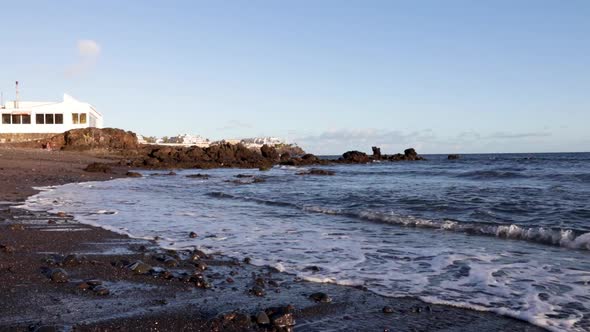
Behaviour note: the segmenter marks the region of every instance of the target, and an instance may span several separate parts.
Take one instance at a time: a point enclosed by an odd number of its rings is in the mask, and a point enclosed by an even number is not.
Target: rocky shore
[[[305,166],[335,164],[339,163],[352,164],[359,164],[377,161],[414,161],[423,160],[412,147],[402,153],[390,155],[381,154],[379,147],[373,147],[373,155],[358,151],[347,151],[339,159],[322,159],[312,154],[302,154],[294,155],[280,147],[264,145],[259,149],[250,149],[241,144],[223,143],[206,147],[163,146],[147,144],[139,144],[136,135],[131,132],[110,128],[104,129],[88,128],[69,131],[53,137],[36,141],[15,144],[11,146],[44,149],[49,148],[64,151],[87,151],[107,153],[117,159],[117,166],[152,169],[189,168],[202,168],[200,169],[227,167],[240,168],[254,168],[267,169],[275,165]]]
[[[76,222],[75,217],[61,213],[33,212],[17,208],[18,202],[37,192],[33,187],[128,176],[130,168],[145,155],[126,163],[134,154],[122,156],[107,149],[95,149],[91,152],[72,152],[70,147],[58,152],[17,148],[0,148],[0,261],[0,331],[178,331],[322,331],[329,330],[352,331],[538,331],[542,330],[523,322],[494,314],[426,303],[414,298],[389,298],[380,296],[362,288],[306,282],[293,275],[250,264],[250,260],[238,261],[216,253],[205,253],[195,249],[168,251],[158,246],[155,240],[139,240]],[[262,166],[269,165],[268,159],[298,164],[299,160],[306,165],[320,165],[327,162],[365,162],[362,154],[352,153],[337,161],[324,161],[312,155],[286,159],[267,149],[254,157],[238,147],[232,152],[237,161],[244,156],[255,158]],[[213,167],[224,158],[220,150],[207,150],[206,156],[219,158],[205,165]],[[109,169],[96,172],[83,171],[89,164],[108,165]],[[200,230],[196,229],[185,236],[198,240]],[[302,175],[323,175],[320,169],[312,169]],[[152,158],[159,158],[159,147],[149,147],[150,151],[157,149]],[[418,157],[411,151],[406,151],[404,158]],[[174,156],[177,151],[171,150],[162,156]]]

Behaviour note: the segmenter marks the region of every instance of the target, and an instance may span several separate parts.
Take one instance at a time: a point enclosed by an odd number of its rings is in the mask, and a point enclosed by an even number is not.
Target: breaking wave
[[[502,239],[519,240],[573,249],[590,250],[590,232],[571,229],[556,229],[545,227],[530,227],[512,224],[501,224],[474,222],[466,222],[446,219],[438,220],[432,220],[410,216],[403,216],[392,213],[386,213],[370,211],[346,211],[341,209],[324,207],[313,205],[302,205],[293,203],[262,199],[253,197],[238,196],[220,192],[210,192],[209,196],[217,198],[238,200],[272,206],[296,208],[306,212],[317,213],[328,215],[336,215],[363,220],[406,227],[422,228],[463,233],[473,235],[496,237]]]

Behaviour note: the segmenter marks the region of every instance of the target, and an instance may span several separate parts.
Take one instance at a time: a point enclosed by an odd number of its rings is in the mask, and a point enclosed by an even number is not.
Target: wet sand
[[[246,331],[250,330],[353,331],[543,331],[541,329],[517,320],[493,314],[439,305],[430,305],[414,298],[385,298],[360,288],[304,282],[292,275],[266,267],[259,267],[217,254],[201,258],[198,252],[187,251],[169,252],[157,247],[154,241],[132,239],[106,230],[77,223],[73,217],[24,210],[14,207],[14,203],[2,202],[0,209],[0,330],[31,331],[37,330],[114,331],[136,330],[141,331]],[[106,161],[95,155],[0,148],[0,201],[21,201],[36,192],[32,187],[93,180],[106,180],[124,175],[126,169],[115,169],[114,174],[88,173],[82,170],[89,162]],[[67,273],[67,282],[53,282],[49,276],[61,268]],[[153,268],[150,273],[147,268],[132,270],[133,262],[141,261]],[[309,296],[315,293],[317,301],[322,299],[317,293],[324,293],[330,298],[329,302],[316,301]],[[383,307],[389,307],[390,313],[383,313]]]

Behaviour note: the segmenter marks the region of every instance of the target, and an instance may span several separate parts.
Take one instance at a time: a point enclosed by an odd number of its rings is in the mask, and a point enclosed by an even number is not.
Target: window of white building
[[[87,122],[87,114],[85,113],[72,113],[72,123],[75,124],[86,124]]]
[[[63,124],[63,114],[45,114],[39,113],[35,115],[36,124]],[[29,119],[29,124],[30,122],[30,117]]]
[[[30,124],[31,122],[31,116],[27,114],[13,114],[6,113],[2,114],[2,124]]]

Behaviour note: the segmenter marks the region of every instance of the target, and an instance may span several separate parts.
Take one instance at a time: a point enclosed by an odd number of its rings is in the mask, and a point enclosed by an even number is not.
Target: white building
[[[81,102],[66,94],[64,94],[63,102],[40,102],[12,101],[0,106],[1,119],[0,126],[0,134],[58,134],[73,129],[92,127],[103,128],[103,116],[91,105],[87,103]]]

